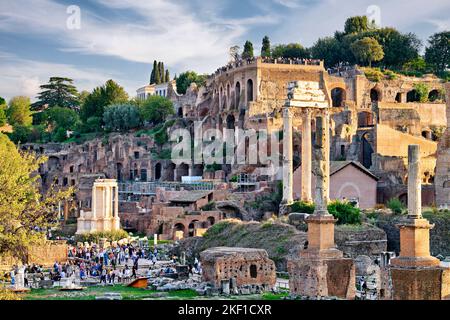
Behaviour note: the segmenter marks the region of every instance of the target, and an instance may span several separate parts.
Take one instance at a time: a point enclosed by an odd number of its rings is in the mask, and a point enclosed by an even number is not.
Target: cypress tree
[[[164,64],[165,63],[161,62],[160,67],[160,71],[161,83],[164,83],[165,81],[165,73]]]
[[[158,66],[155,70],[155,84],[160,84],[161,82],[160,68]]]
[[[268,36],[265,36],[262,41],[262,45],[261,54],[262,57],[269,57],[271,56],[270,47],[270,40]]]
[[[170,76],[169,71],[167,68],[165,75],[165,82],[169,82],[170,80]]]
[[[150,84],[154,84],[156,81],[156,76],[157,62],[158,61],[154,60],[152,73],[151,75]]]
[[[242,58],[244,59],[253,58],[254,56],[253,50],[253,46],[252,42],[251,42],[247,40],[244,45],[244,49],[242,54]]]

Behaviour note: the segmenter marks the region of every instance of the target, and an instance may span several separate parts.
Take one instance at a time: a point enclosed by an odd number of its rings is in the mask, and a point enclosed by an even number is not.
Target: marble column
[[[302,152],[301,157],[302,161],[301,168],[302,173],[301,190],[301,200],[308,202],[312,202],[312,192],[311,188],[312,174],[312,165],[311,126],[311,110],[305,110],[303,114],[302,125],[302,142]]]
[[[116,187],[114,188],[115,194],[114,211],[114,215],[117,219],[119,216],[119,196],[118,187]]]
[[[420,162],[419,145],[409,145],[408,148],[408,218],[422,218],[421,207],[421,183]]]
[[[282,203],[288,205],[293,204],[293,154],[292,131],[292,113],[288,107],[283,108],[283,196]]]
[[[314,145],[314,157],[313,170],[316,178],[315,195],[315,206],[316,208],[314,214],[321,215],[329,215],[327,208],[329,189],[329,157],[328,159],[329,151],[328,126],[326,124],[327,120],[326,117],[320,116],[316,118],[316,133]]]
[[[92,216],[95,220],[96,216],[96,207],[97,197],[96,192],[97,194],[97,188],[95,184],[95,182],[92,191],[91,211]]]

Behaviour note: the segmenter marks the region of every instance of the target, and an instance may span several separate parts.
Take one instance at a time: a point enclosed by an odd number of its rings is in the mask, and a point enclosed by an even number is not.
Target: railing
[[[156,195],[156,188],[163,188],[175,191],[186,190],[207,191],[214,190],[216,186],[216,182],[212,181],[202,181],[198,182],[185,183],[179,182],[127,182],[119,183],[119,193],[123,194],[144,195]]]

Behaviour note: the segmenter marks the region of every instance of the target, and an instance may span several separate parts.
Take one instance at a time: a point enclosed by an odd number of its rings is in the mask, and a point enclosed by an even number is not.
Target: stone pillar
[[[301,132],[302,140],[302,153],[301,157],[302,161],[301,168],[302,174],[301,189],[301,200],[308,202],[312,202],[312,195],[311,186],[312,176],[312,172],[311,133],[311,110],[305,110],[302,121],[302,134]]]
[[[420,158],[419,149],[419,145],[409,145],[408,148],[408,217],[412,219],[419,219],[422,217],[421,208],[421,176],[419,158]]]
[[[293,203],[293,155],[292,132],[292,114],[289,108],[285,107],[283,110],[283,174],[283,195],[282,204],[289,205]]]
[[[429,300],[440,299],[449,294],[450,288],[450,272],[446,269],[439,267],[440,262],[437,258],[430,256],[430,229],[434,227],[427,220],[422,218],[421,209],[421,205],[420,154],[418,145],[409,145],[408,150],[408,215],[406,219],[397,226],[400,228],[400,256],[391,260],[391,271],[393,287],[393,296],[394,300]],[[443,284],[447,281],[446,285]]]
[[[96,217],[96,209],[97,197],[96,195],[97,191],[97,187],[95,183],[95,181],[93,187],[92,191],[92,195],[91,208],[92,218],[95,219]]]
[[[117,219],[119,216],[119,196],[118,187],[115,187],[114,190],[115,195],[114,210],[114,215]]]

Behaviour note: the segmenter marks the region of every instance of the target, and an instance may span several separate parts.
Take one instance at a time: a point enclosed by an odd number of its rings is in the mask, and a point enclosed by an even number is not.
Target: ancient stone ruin
[[[232,247],[214,247],[206,250],[200,253],[200,259],[203,269],[202,277],[204,281],[211,283],[215,288],[221,288],[224,293],[237,293],[241,290],[249,290],[264,291],[272,289],[276,282],[276,270],[274,262],[268,258],[267,252],[263,249],[244,248]]]

